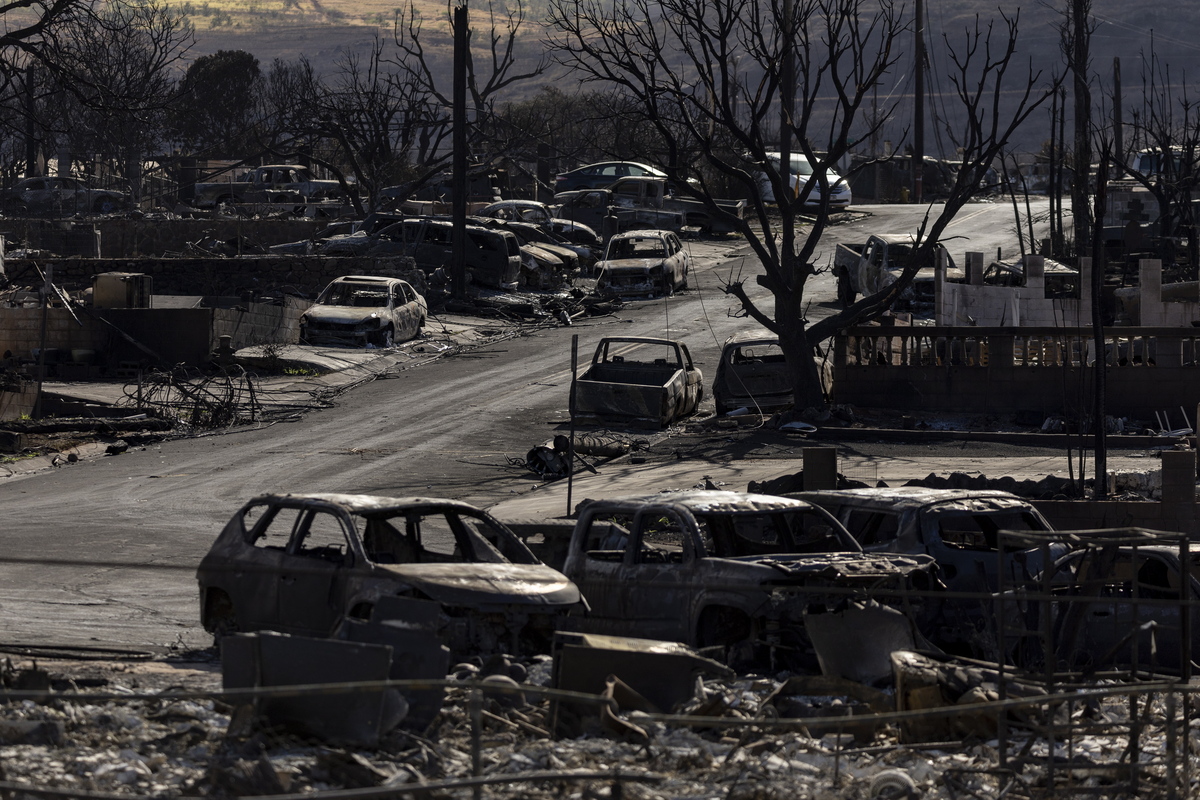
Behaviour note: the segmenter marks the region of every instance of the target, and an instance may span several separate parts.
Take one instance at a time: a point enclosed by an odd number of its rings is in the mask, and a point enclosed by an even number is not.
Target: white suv
[[[811,184],[811,190],[804,204],[807,208],[819,206],[821,201],[821,186],[814,176],[812,167],[804,154],[792,153],[790,159],[789,180],[797,197]],[[830,208],[842,209],[851,205],[852,193],[847,181],[831,168],[828,172],[829,189],[828,194],[828,204]],[[770,181],[765,171],[759,171],[758,180],[760,197],[766,200],[778,202],[773,193]],[[776,171],[781,170],[781,154],[777,152],[767,152],[766,157]]]

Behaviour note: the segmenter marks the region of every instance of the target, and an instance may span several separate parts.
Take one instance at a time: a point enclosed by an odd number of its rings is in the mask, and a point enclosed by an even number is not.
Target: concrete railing
[[[834,402],[903,410],[1004,413],[1022,411],[1076,415],[1089,409],[1097,353],[1089,328],[1042,328],[918,327],[858,327],[844,330],[834,342],[833,391]],[[1106,364],[1107,414],[1153,420],[1156,411],[1197,408],[1200,397],[1200,328],[1105,328],[1102,362]]]
[[[1092,367],[1096,362],[1094,341],[1090,329],[1052,327],[990,328],[968,327],[864,327],[845,329],[835,342],[834,366],[861,367],[899,366],[1012,367]],[[1146,328],[1110,327],[1104,330],[1104,362],[1111,367],[1200,367],[1200,329],[1165,327]]]

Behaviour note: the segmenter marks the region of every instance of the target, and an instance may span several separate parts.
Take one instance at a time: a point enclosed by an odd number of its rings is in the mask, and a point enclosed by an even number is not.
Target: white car
[[[303,344],[347,344],[360,347],[370,346],[386,348],[418,336],[425,323],[428,312],[426,300],[404,280],[369,276],[345,276],[336,279],[327,286],[300,319],[300,339]]]
[[[597,263],[595,268],[597,276],[596,290],[603,294],[626,295],[671,295],[678,288],[687,288],[690,269],[690,255],[674,232],[663,230],[634,230],[615,235],[609,241],[603,261]]]
[[[807,207],[818,207],[821,203],[821,185],[814,175],[813,169],[804,154],[792,153],[790,159],[789,181],[795,198],[807,189],[809,193],[803,204]],[[844,209],[852,204],[852,193],[847,180],[830,168],[827,173],[829,186],[828,193],[828,204],[831,209]],[[778,202],[766,172],[761,170],[757,175],[760,197],[769,201]],[[775,171],[780,171],[782,162],[780,152],[767,152],[766,157]]]

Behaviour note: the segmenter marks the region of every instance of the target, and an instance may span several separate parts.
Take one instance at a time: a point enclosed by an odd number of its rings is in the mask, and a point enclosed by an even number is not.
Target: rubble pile
[[[592,732],[573,738],[551,738],[553,703],[535,698],[537,685],[550,680],[545,657],[529,664],[526,694],[486,694],[474,725],[471,698],[480,681],[449,689],[440,714],[425,731],[393,731],[375,749],[351,748],[237,720],[241,711],[219,692],[185,691],[176,685],[160,693],[134,690],[114,680],[100,690],[90,688],[73,699],[68,691],[8,700],[0,730],[3,789],[32,787],[131,796],[247,796],[427,784],[433,787],[469,786],[476,771],[489,783],[484,796],[535,798],[843,798],[906,797],[943,798],[1088,794],[1126,791],[1131,738],[1136,737],[1139,788],[1122,796],[1156,796],[1174,776],[1187,775],[1195,786],[1196,765],[1173,759],[1171,749],[1193,750],[1200,742],[1196,721],[1180,732],[1162,724],[1179,713],[1175,695],[1141,694],[1132,706],[1138,723],[1130,726],[1131,699],[1118,688],[1110,697],[1083,692],[1080,703],[1045,707],[1057,727],[1053,744],[1016,723],[1002,744],[994,734],[929,744],[900,742],[902,725],[850,726],[839,732],[837,721],[862,704],[847,695],[784,696],[796,682],[760,676],[697,682],[694,697],[672,716],[622,711],[623,722],[647,733],[643,741]],[[995,712],[974,707],[975,717],[995,720]],[[803,710],[806,720],[793,722],[781,716]],[[813,718],[829,721],[826,731],[817,730]],[[54,686],[70,687],[61,677]]]

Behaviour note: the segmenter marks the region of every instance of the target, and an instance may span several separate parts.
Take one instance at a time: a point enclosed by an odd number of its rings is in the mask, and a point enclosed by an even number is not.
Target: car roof
[[[372,495],[333,493],[287,493],[261,495],[252,499],[248,504],[275,503],[302,503],[310,501],[341,507],[349,513],[358,515],[393,512],[427,507],[450,508],[467,511],[485,516],[489,515],[472,505],[455,499],[420,497],[395,497]]]
[[[826,490],[792,493],[788,495],[824,505],[830,500],[837,501],[843,504],[851,504],[898,509],[920,509],[949,503],[973,500],[1005,500],[1028,502],[1009,492],[997,490],[963,489],[940,489],[911,486],[909,487],[848,489],[844,490]]]
[[[347,281],[373,283],[403,283],[402,279],[388,277],[356,275],[348,275],[335,278],[333,282]]]
[[[811,508],[812,504],[802,500],[777,496],[741,492],[714,490],[683,490],[641,495],[630,495],[598,499],[590,502],[605,504],[655,504],[680,505],[695,513],[734,512],[754,512]]]
[[[661,229],[636,229],[615,234],[611,240],[622,239],[638,238],[659,235],[668,235],[674,232]]]
[[[766,331],[759,329],[757,330],[748,330],[737,332],[727,338],[723,346],[725,348],[738,345],[757,344],[779,344],[779,339]]]
[[[596,167],[601,167],[621,165],[626,165],[639,167],[649,171],[652,175],[665,177],[666,173],[659,169],[650,165],[641,162],[623,161],[603,161],[582,166],[570,171],[573,172],[590,169]]]

